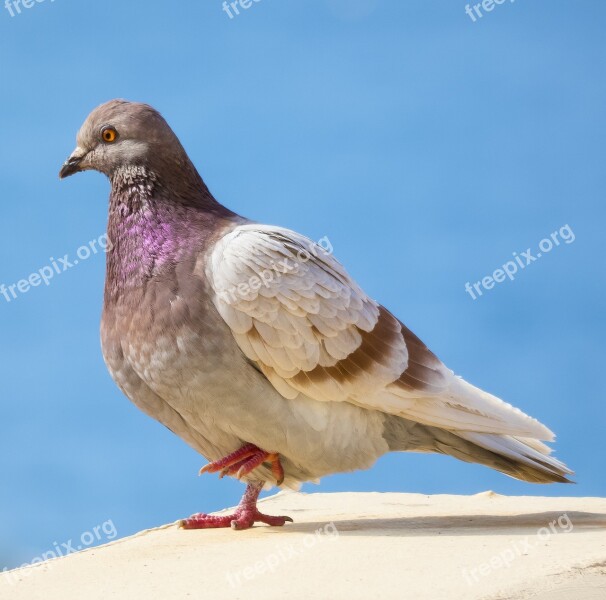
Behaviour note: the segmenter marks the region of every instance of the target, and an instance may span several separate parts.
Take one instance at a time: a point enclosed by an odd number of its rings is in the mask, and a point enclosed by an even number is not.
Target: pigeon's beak
[[[74,174],[83,170],[82,166],[82,162],[87,153],[86,151],[79,147],[78,146],[63,165],[60,171],[59,176],[60,179],[63,179]]]

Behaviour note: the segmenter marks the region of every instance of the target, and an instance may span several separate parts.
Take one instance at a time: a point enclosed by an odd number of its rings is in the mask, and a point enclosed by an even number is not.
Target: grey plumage
[[[281,456],[287,487],[337,472],[371,467],[378,457],[390,451],[438,452],[486,465],[517,478],[535,482],[565,481],[570,469],[549,455],[550,449],[539,440],[551,441],[554,435],[537,421],[453,375],[432,352],[397,319],[363,292],[337,261],[302,236],[286,229],[255,224],[229,211],[214,199],[169,126],[153,108],[140,104],[114,100],[92,111],[78,135],[78,147],[61,172],[63,177],[87,168],[104,172],[111,181],[108,232],[112,245],[108,255],[102,330],[103,353],[110,372],[121,389],[139,408],[171,429],[211,462],[249,443]],[[260,466],[246,479],[277,483],[268,466]],[[252,281],[270,270],[274,278],[253,289]],[[274,266],[285,260],[298,266],[278,275]],[[313,251],[310,259],[296,261],[302,248]],[[102,138],[108,127],[117,134],[111,143]]]

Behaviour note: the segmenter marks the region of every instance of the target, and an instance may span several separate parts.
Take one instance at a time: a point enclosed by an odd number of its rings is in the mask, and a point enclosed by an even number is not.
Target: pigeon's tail
[[[571,483],[567,476],[573,473],[565,464],[550,456],[551,448],[537,439],[463,431],[453,431],[427,426],[398,418],[396,423],[391,418],[386,429],[386,438],[392,450],[401,450],[423,452],[435,452],[449,455],[466,462],[482,464],[516,479],[534,483]]]
[[[565,464],[550,456],[551,450],[547,445],[537,440],[530,438],[463,432],[456,432],[455,437],[459,439],[453,446],[437,441],[438,448],[453,456],[469,462],[476,462],[491,467],[517,479],[534,483],[550,483],[554,482],[571,483],[566,476],[573,473]]]

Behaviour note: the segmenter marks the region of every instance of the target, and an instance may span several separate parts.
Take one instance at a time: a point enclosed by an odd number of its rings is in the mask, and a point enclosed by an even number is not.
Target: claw
[[[284,479],[284,471],[280,460],[279,455],[275,454],[275,459],[271,463],[271,469],[274,476],[276,479],[278,487],[283,483]]]
[[[208,463],[208,464],[204,466],[200,469],[198,474],[201,475],[205,473],[206,472],[211,472],[211,471],[213,464],[214,463]]]

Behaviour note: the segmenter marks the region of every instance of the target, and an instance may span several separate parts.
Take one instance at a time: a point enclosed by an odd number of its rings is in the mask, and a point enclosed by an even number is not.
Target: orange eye
[[[112,127],[107,127],[102,130],[101,135],[103,141],[107,143],[111,143],[115,141],[117,137],[117,131]]]

